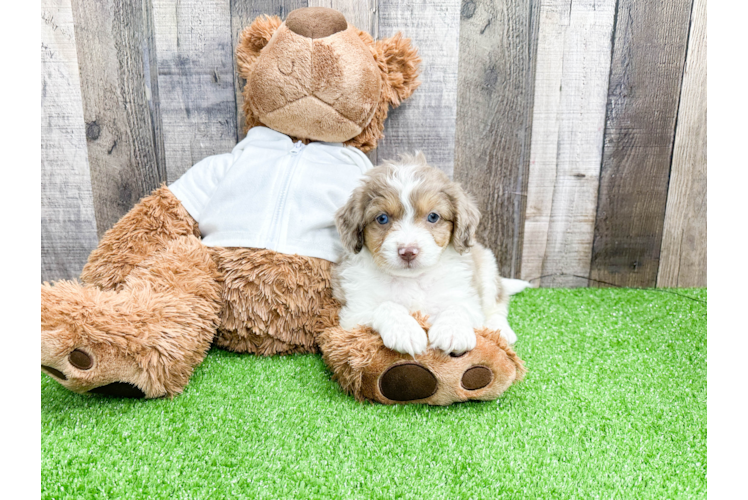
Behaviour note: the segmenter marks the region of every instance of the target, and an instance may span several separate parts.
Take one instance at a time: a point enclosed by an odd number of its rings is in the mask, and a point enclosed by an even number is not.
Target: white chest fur
[[[436,265],[416,276],[392,276],[379,269],[366,249],[342,264],[338,271],[339,283],[345,297],[345,304],[340,313],[341,327],[351,328],[357,325],[371,325],[371,314],[381,303],[392,302],[403,306],[410,312],[421,312],[433,318],[448,307],[457,304],[463,305],[469,314],[474,327],[482,326],[485,320],[483,312],[480,307],[481,301],[473,279],[473,261],[469,254],[461,255],[449,247],[445,251]]]

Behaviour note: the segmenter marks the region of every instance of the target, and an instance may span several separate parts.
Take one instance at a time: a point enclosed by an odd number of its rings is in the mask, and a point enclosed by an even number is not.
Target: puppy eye
[[[437,222],[440,218],[439,214],[433,212],[429,214],[427,218],[428,222],[433,223]]]
[[[389,222],[389,218],[388,215],[383,213],[378,216],[377,216],[376,220],[380,225],[384,225],[388,223]]]

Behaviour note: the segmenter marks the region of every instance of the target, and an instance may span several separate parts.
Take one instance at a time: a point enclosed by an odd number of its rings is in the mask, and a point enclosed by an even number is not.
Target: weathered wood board
[[[418,49],[422,62],[421,84],[414,94],[399,107],[391,111],[385,126],[385,136],[378,146],[378,160],[393,159],[404,153],[412,154],[417,150],[423,151],[430,165],[441,169],[451,176],[453,172],[454,154],[460,18],[460,0],[419,0],[406,3],[392,0],[379,0],[378,34],[380,39],[392,36],[399,32],[411,40]]]
[[[667,2],[638,2],[631,0],[619,0],[609,84],[603,156],[591,266],[591,277],[596,280],[621,286],[648,287],[655,286],[658,268],[675,124],[685,57],[692,0],[675,0]]]
[[[90,252],[97,244],[96,226],[87,154],[72,12],[69,0],[43,0],[41,16],[42,41],[41,46],[41,125],[41,281],[71,279],[78,276]]]
[[[522,256],[522,277],[538,284],[537,277],[546,276],[538,283],[543,286],[587,286],[595,220],[607,95],[607,81],[611,60],[611,42],[616,0],[547,0],[542,2],[536,75],[532,144],[525,221],[525,235]]]
[[[694,0],[688,48],[680,101],[675,138],[657,283],[657,287],[707,287],[707,27],[707,17],[706,0]]]
[[[122,217],[136,203],[166,180],[166,176],[158,96],[157,76],[151,26],[150,3],[104,0],[93,2],[82,0],[72,0],[88,153],[98,234],[100,236]]]
[[[522,249],[521,242],[524,225],[524,203],[529,163],[533,92],[539,0],[511,1],[496,0],[489,2],[463,1],[461,11],[455,143],[454,177],[474,196],[483,215],[477,238],[496,253],[501,274],[508,277],[519,277]]]
[[[641,1],[623,0],[449,0],[398,2],[391,0],[146,0],[42,0],[42,279],[75,278],[99,237],[144,196],[164,182],[172,182],[203,157],[228,151],[245,136],[241,93],[244,83],[236,72],[235,49],[241,30],[260,14],[285,16],[297,7],[324,6],[340,10],[350,22],[381,40],[400,31],[414,43],[423,59],[421,85],[412,98],[390,113],[380,147],[368,155],[375,162],[422,150],[431,164],[453,176],[475,195],[484,217],[477,236],[497,254],[502,275],[530,279],[542,286],[584,286],[608,283],[625,286],[706,286],[706,0]]]
[[[230,152],[237,141],[237,126],[233,68],[234,53],[231,32],[230,0],[183,0],[176,3],[170,0],[153,0],[154,27],[158,61],[158,81],[167,177],[168,182],[174,182],[190,167],[207,156]]]

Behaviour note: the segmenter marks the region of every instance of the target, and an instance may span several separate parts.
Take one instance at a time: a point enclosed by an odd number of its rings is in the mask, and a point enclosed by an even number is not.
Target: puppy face
[[[393,275],[416,275],[435,265],[446,247],[451,244],[461,254],[474,244],[474,237],[480,215],[474,203],[458,184],[451,181],[442,171],[428,166],[424,156],[420,153],[413,157],[404,157],[400,163],[386,163],[369,171],[362,186],[356,189],[347,203],[336,214],[336,223],[344,245],[349,252],[357,253],[366,247],[379,267]]]

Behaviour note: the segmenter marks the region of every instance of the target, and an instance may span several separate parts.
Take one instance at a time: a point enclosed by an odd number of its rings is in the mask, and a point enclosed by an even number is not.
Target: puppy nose
[[[419,248],[412,246],[402,247],[398,249],[398,253],[401,259],[407,262],[413,261],[417,256],[419,252]]]

